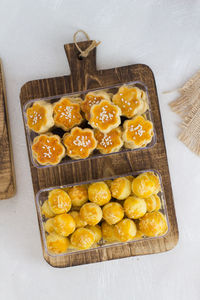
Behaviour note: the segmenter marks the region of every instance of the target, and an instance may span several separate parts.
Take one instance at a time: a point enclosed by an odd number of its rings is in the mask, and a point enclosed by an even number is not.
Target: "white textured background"
[[[0,300],[44,300],[48,299],[115,300],[127,299],[200,300],[200,237],[199,222],[200,200],[199,192],[200,182],[200,159],[192,153],[177,139],[179,119],[168,107],[168,103],[175,98],[176,94],[162,95],[163,91],[178,87],[195,72],[200,68],[200,1],[172,1],[94,0],[74,1],[62,0],[0,0],[0,55],[3,60],[6,80],[17,182],[17,195],[12,199],[0,202]],[[64,43],[72,42],[72,35],[79,28],[86,30],[92,38],[103,41],[97,52],[97,67],[103,69],[135,63],[146,63],[153,69],[157,83],[162,117],[180,234],[179,243],[175,249],[167,253],[142,257],[131,258],[64,269],[53,269],[43,260],[32,187],[19,99],[20,87],[29,80],[69,74],[69,69],[63,48]]]

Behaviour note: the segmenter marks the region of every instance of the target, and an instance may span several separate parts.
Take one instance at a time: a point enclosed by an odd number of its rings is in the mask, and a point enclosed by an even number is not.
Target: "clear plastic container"
[[[101,248],[103,247],[104,248],[113,246],[117,246],[132,243],[130,244],[139,242],[143,240],[147,240],[158,239],[168,234],[169,228],[169,222],[166,204],[166,201],[163,187],[162,183],[162,179],[160,173],[155,170],[149,169],[147,170],[133,172],[121,175],[98,179],[99,180],[94,180],[72,184],[65,185],[52,187],[40,190],[36,195],[36,203],[39,220],[42,236],[42,238],[45,250],[48,254],[49,255],[54,257],[59,256],[64,256],[68,255],[72,253],[83,253],[91,251],[95,249]],[[47,219],[42,215],[41,211],[41,207],[44,202],[48,197],[48,193],[52,190],[58,188],[64,188],[71,187],[76,185],[89,184],[95,182],[102,181],[119,178],[120,177],[131,176],[131,175],[135,177],[136,176],[145,172],[153,172],[158,175],[160,180],[161,190],[158,194],[161,200],[161,208],[159,211],[163,213],[165,217],[166,217],[168,230],[162,236],[154,237],[144,237],[140,239],[126,242],[120,242],[110,243],[100,242],[99,246],[85,250],[73,250],[69,249],[69,251],[65,253],[59,254],[52,254],[52,253],[48,251],[46,241],[45,234],[44,223]]]
[[[46,101],[50,103],[53,103],[57,101],[62,97],[66,96],[73,97],[80,97],[83,99],[85,94],[92,91],[106,91],[109,93],[116,93],[119,87],[120,87],[124,84],[138,87],[146,92],[149,108],[145,114],[147,119],[153,123],[153,121],[151,110],[151,105],[150,101],[147,87],[141,82],[137,81],[131,81],[133,82],[124,83],[111,86],[102,88],[94,89],[87,90],[83,92],[71,93],[44,98],[34,99],[27,102],[23,107],[23,114],[24,120],[30,155],[33,165],[38,168],[42,168],[53,167],[50,165],[40,165],[35,159],[32,154],[32,150],[31,148],[33,140],[38,134],[28,128],[27,123],[26,111],[35,101],[42,100]],[[153,124],[153,128],[154,134],[152,139],[150,143],[146,147],[134,149],[127,149],[122,147],[120,151],[118,152],[106,154],[101,154],[98,150],[94,150],[93,154],[84,160],[92,159],[104,156],[114,155],[117,153],[124,153],[132,151],[137,151],[148,148],[152,147],[156,142],[156,134],[154,124]],[[74,160],[67,156],[66,155],[58,165],[65,164],[69,164],[75,161],[79,161],[84,159]],[[52,128],[51,132],[60,136],[61,138],[65,132],[60,128]],[[84,122],[79,126],[83,128],[85,127],[92,128],[88,124],[85,126]],[[126,118],[121,116],[122,124]]]

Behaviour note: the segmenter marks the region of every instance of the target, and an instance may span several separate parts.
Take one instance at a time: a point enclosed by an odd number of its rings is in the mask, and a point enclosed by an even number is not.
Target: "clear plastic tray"
[[[94,180],[76,183],[74,184],[69,184],[61,186],[57,186],[44,189],[40,190],[36,195],[36,203],[39,220],[45,252],[47,252],[49,256],[57,257],[58,256],[65,256],[74,253],[83,253],[91,251],[95,249],[111,247],[112,246],[118,246],[131,243],[136,243],[141,241],[146,240],[158,239],[166,235],[169,231],[169,222],[167,210],[166,205],[166,201],[163,187],[162,180],[160,173],[157,171],[152,169],[148,169],[148,170],[133,172],[121,175],[98,179],[99,180]],[[65,253],[59,254],[55,254],[55,255],[49,252],[47,248],[45,234],[44,223],[46,220],[44,216],[42,216],[41,209],[41,207],[45,200],[47,200],[49,191],[50,191],[57,188],[62,188],[71,187],[76,185],[89,184],[95,182],[108,180],[131,175],[136,176],[145,172],[152,172],[156,173],[159,177],[161,186],[161,190],[158,194],[161,200],[161,208],[160,210],[164,215],[166,217],[168,229],[166,233],[164,235],[157,237],[144,237],[140,239],[126,242],[117,242],[108,244],[108,243],[100,245],[97,247],[92,248],[85,250],[71,250]]]
[[[151,105],[150,101],[147,87],[141,82],[137,81],[131,81],[133,82],[123,83],[119,84],[102,88],[92,89],[81,92],[59,95],[51,97],[36,99],[28,101],[23,107],[23,114],[28,143],[30,154],[31,159],[34,166],[38,168],[54,167],[50,165],[40,165],[35,159],[32,154],[32,150],[31,148],[33,140],[38,134],[34,132],[28,128],[27,123],[26,110],[36,101],[40,100],[44,100],[48,102],[53,103],[57,101],[62,97],[67,96],[72,97],[79,97],[84,98],[84,95],[92,91],[106,91],[113,94],[117,92],[118,88],[124,84],[138,87],[146,92],[147,96],[147,100],[149,105],[149,108],[145,114],[148,120],[150,120],[153,124],[153,128],[154,134],[152,139],[150,143],[146,147],[135,149],[127,149],[122,147],[120,151],[118,152],[107,154],[101,154],[98,150],[94,150],[93,154],[84,160],[87,160],[99,157],[113,155],[117,153],[124,153],[132,151],[136,151],[152,147],[156,141],[156,134],[152,116],[151,109]],[[60,165],[65,164],[69,164],[73,162],[82,160],[84,159],[80,159],[76,160],[72,159],[67,156],[65,156],[59,164]],[[61,138],[65,132],[60,128],[52,128],[51,132],[60,136]],[[79,127],[85,127],[92,128],[88,124],[86,125],[84,121]],[[127,118],[121,117],[122,123]]]

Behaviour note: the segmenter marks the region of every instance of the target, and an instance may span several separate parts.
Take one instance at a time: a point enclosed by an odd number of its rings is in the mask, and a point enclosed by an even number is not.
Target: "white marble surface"
[[[200,177],[200,160],[177,139],[179,119],[169,108],[168,103],[175,98],[175,94],[164,95],[162,92],[179,86],[196,71],[200,68],[200,1],[162,1],[104,0],[98,1],[28,0],[0,0],[0,55],[3,60],[5,71],[17,183],[17,195],[12,199],[0,202],[0,300],[78,299],[85,300],[155,299],[196,300],[200,299],[200,244],[199,221],[200,201],[199,197]],[[72,35],[79,28],[86,30],[92,38],[102,41],[97,53],[97,67],[103,69],[135,63],[144,63],[150,65],[154,72],[157,84],[172,183],[180,234],[179,243],[175,249],[167,253],[142,257],[131,258],[64,269],[52,269],[43,259],[42,254],[30,173],[19,99],[20,88],[27,80],[69,74],[69,69],[63,48],[64,43],[72,42]]]

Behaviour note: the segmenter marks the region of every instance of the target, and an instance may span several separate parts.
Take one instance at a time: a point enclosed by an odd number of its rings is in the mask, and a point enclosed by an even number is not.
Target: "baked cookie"
[[[132,190],[133,194],[140,198],[147,198],[151,196],[152,194],[156,194],[159,188],[160,188],[159,183],[159,178],[155,176],[153,172],[149,178],[149,172],[145,173],[143,173],[134,178],[132,182]]]
[[[142,90],[136,87],[129,86],[123,85],[125,86],[120,87],[117,93],[114,95],[112,100],[114,104],[118,105],[120,108],[123,116],[130,118],[134,117],[136,115],[143,114],[148,108],[147,98],[146,93]]]
[[[94,92],[91,92],[87,93],[84,99],[84,100],[81,104],[81,108],[85,115],[86,120],[88,120],[89,122],[90,116],[90,112],[91,108],[94,104],[98,104],[99,103],[103,100],[110,100],[110,95],[107,93],[103,91],[98,91]]]
[[[102,210],[103,214],[103,217],[106,222],[110,225],[116,224],[118,222],[122,220],[124,216],[124,212],[123,208],[119,203],[115,202],[110,202],[104,206]]]
[[[87,225],[86,228],[90,230],[94,233],[95,237],[95,242],[93,243],[97,243],[101,240],[102,236],[101,227],[98,225],[93,226]]]
[[[61,128],[66,131],[68,131],[75,126],[80,124],[83,120],[82,116],[80,112],[80,104],[79,104],[82,100],[79,98],[68,98],[64,97],[54,104],[53,109],[54,117],[54,121],[56,126]]]
[[[131,219],[138,219],[144,216],[147,211],[147,206],[145,200],[141,198],[133,197],[135,196],[131,196],[127,198],[124,203],[124,208],[126,216]]]
[[[97,146],[97,142],[94,136],[93,130],[86,128],[87,129],[82,129],[78,127],[76,127],[72,129],[70,133],[66,133],[63,137],[63,142],[67,150],[67,155],[72,158],[75,159],[83,159],[89,157],[89,156]]]
[[[46,242],[48,251],[54,254],[59,254],[67,252],[67,250],[69,246],[69,242],[68,238],[61,236],[55,233],[52,233],[46,236]]]
[[[65,155],[65,149],[61,142],[60,136],[56,135],[47,134],[43,134],[34,138],[32,146],[32,152],[33,156],[40,165],[57,165],[62,159]]]
[[[115,225],[110,225],[105,221],[103,222],[102,223],[101,228],[103,240],[109,243],[112,243],[117,241],[118,240],[117,238]]]
[[[126,120],[123,125],[124,131],[122,136],[126,148],[133,149],[143,147],[150,143],[154,134],[153,130],[153,126],[152,122],[147,120],[142,116],[137,116],[130,120]]]
[[[90,201],[95,203],[101,206],[106,204],[107,203],[111,200],[111,193],[108,186],[105,182],[101,181],[102,182],[95,182],[89,185],[88,192],[88,197]]]
[[[94,203],[87,203],[83,205],[80,210],[80,215],[81,219],[85,221],[89,225],[95,226],[97,224],[101,221],[102,217],[102,211],[99,205],[98,205]]]
[[[164,215],[160,212],[156,211],[154,212],[150,212],[140,219],[139,224],[139,230],[145,235],[151,237],[159,236],[164,235],[167,231],[168,228],[166,219]]]
[[[118,128],[116,128],[107,133],[104,133],[96,129],[94,133],[95,138],[97,141],[97,149],[101,152],[99,153],[105,154],[117,152],[120,150],[123,145],[123,142],[121,138],[121,130],[118,126]]]
[[[129,180],[125,177],[120,177],[118,178],[117,178],[112,181],[110,191],[111,189],[112,197],[113,197],[118,200],[123,200],[127,198],[131,193],[131,184],[130,180]]]
[[[50,130],[54,125],[53,112],[53,108],[51,104],[46,102],[47,101],[40,100],[42,101],[37,101],[33,103],[32,107],[28,108],[26,112],[27,120],[27,126],[32,130],[35,132],[40,133],[44,133]]]
[[[60,189],[53,189],[53,190],[49,192],[48,199],[48,203],[51,210],[54,214],[62,214],[68,212],[71,208],[71,200],[69,196],[64,190]]]
[[[53,226],[56,233],[62,236],[68,236],[72,233],[73,233],[76,227],[76,224],[72,216],[69,214],[63,213],[65,214],[62,214],[58,215],[53,218]]]
[[[121,117],[121,109],[110,101],[106,100],[102,100],[99,104],[96,104],[91,107],[91,116],[89,120],[89,124],[94,128],[98,128],[101,132],[106,133],[119,126],[121,122],[120,115]]]
[[[95,235],[93,231],[87,228],[78,228],[71,236],[70,240],[71,242],[72,247],[73,247],[77,249],[84,250],[91,248],[95,241]]]
[[[51,218],[55,216],[54,212],[51,210],[47,199],[42,205],[41,210],[42,215],[46,217],[44,218]]]
[[[124,242],[130,241],[131,240],[135,237],[137,230],[136,226],[134,222],[134,221],[127,218],[124,219],[115,225],[117,237],[119,241]]]
[[[69,214],[72,216],[76,224],[76,228],[85,227],[87,224],[87,222],[82,219],[79,212],[77,211],[71,211]]]
[[[146,204],[147,206],[147,210],[148,212],[157,211],[161,208],[161,202],[160,197],[156,194],[152,194],[151,196],[145,199]]]
[[[87,189],[85,185],[77,185],[70,188],[69,187],[68,194],[72,202],[72,205],[75,206],[81,206],[88,201],[88,194]]]

